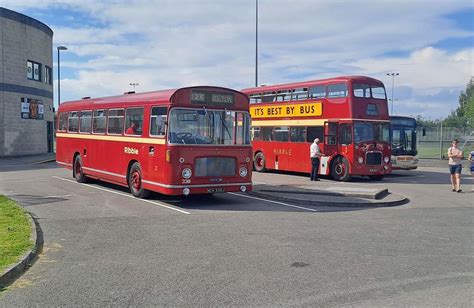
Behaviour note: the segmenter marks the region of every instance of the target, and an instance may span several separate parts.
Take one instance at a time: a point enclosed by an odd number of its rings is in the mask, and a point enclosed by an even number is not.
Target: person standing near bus
[[[468,159],[470,162],[470,168],[471,176],[474,180],[474,150],[469,153]],[[472,190],[474,191],[474,183],[473,186]]]
[[[451,175],[452,191],[460,193],[462,191],[460,188],[460,180],[462,168],[461,160],[463,156],[463,152],[458,147],[459,140],[454,139],[451,146],[448,150],[448,159],[449,159],[448,163]]]
[[[310,148],[310,155],[312,167],[311,171],[310,180],[313,181],[319,181],[318,177],[318,173],[320,161],[320,158],[322,154],[319,147],[319,138],[316,138],[312,144]]]

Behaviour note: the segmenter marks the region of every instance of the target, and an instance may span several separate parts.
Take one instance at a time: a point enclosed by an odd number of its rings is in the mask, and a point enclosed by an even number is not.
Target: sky
[[[371,76],[384,82],[390,100],[393,94],[393,114],[419,116],[429,119],[443,118],[458,106],[459,95],[474,74],[474,6],[472,0],[383,0],[259,0],[258,85],[266,85],[351,75]],[[255,86],[255,0],[130,0],[126,1],[74,0],[0,0],[0,6],[28,15],[45,23],[53,29],[54,66],[56,71],[56,46],[63,45],[69,49],[61,52],[61,101],[74,100],[85,96],[98,97],[121,94],[134,89],[129,83],[139,83],[135,90],[141,92],[195,85],[215,85],[239,89]],[[394,72],[400,74],[394,78],[386,74]]]

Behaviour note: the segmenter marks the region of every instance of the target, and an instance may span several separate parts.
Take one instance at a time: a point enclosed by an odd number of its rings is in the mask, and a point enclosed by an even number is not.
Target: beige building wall
[[[46,153],[52,150],[52,144],[48,137],[52,132],[53,111],[52,40],[53,32],[48,26],[36,20],[22,14],[0,7],[0,151],[0,156],[13,156]],[[36,63],[41,65],[40,80],[29,79],[27,73],[27,61]],[[25,115],[24,109],[29,101],[33,105],[29,115]],[[44,80],[46,66],[50,69],[50,80]],[[48,133],[48,122],[50,122],[50,130]],[[41,108],[43,112],[42,119],[40,114]],[[24,117],[35,117],[37,114],[37,119]]]

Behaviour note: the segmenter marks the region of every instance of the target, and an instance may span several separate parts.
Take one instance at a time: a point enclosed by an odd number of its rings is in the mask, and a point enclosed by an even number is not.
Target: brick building
[[[26,155],[53,152],[53,99],[52,44],[53,30],[39,21],[19,13],[0,7],[0,156],[7,156]]]

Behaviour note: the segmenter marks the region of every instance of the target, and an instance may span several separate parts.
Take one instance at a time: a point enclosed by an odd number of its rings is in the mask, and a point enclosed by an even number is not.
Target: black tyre
[[[382,180],[384,177],[384,175],[370,175],[369,177],[371,180],[378,181]]]
[[[129,172],[128,179],[128,184],[131,192],[135,197],[140,198],[147,198],[149,195],[149,191],[143,188],[143,184],[142,181],[143,180],[141,168],[140,164],[136,161],[131,167]]]
[[[80,155],[77,155],[74,161],[73,171],[73,175],[77,182],[82,183],[86,183],[88,180],[83,171],[83,164],[82,159]]]
[[[349,172],[349,163],[347,159],[343,157],[336,157],[331,166],[331,175],[335,180],[344,182],[350,180],[351,176]]]
[[[264,154],[262,152],[258,152],[254,157],[254,163],[253,161],[254,169],[258,172],[265,172],[266,170],[265,163],[266,163]]]

